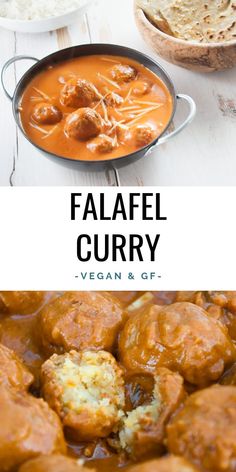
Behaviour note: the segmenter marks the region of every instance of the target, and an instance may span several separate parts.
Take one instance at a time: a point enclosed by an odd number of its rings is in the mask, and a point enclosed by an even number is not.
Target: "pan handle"
[[[184,100],[188,102],[190,110],[188,116],[183,123],[172,132],[168,134],[165,135],[159,139],[155,145],[151,146],[147,152],[146,152],[145,156],[147,156],[153,152],[158,146],[163,144],[167,142],[167,141],[181,132],[186,126],[192,122],[196,114],[197,109],[196,106],[195,102],[190,96],[183,94],[177,94],[176,98],[178,99],[176,100]]]
[[[25,60],[32,60],[36,62],[40,61],[37,58],[29,56],[25,56],[21,55],[23,56],[16,56],[7,61],[3,67],[1,73],[1,82],[4,92],[8,99],[9,99],[12,101],[13,98],[7,90],[6,86],[5,85],[5,74],[8,68],[13,64],[18,61]]]

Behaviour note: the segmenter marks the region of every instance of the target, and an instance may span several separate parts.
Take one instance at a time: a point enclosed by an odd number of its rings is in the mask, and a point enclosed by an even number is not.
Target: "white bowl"
[[[3,17],[0,17],[0,27],[16,32],[27,33],[40,33],[57,30],[57,29],[62,28],[71,24],[75,21],[81,16],[85,13],[90,5],[94,0],[87,0],[87,2],[81,7],[62,15],[53,17],[45,18],[41,20],[23,20],[11,19]]]

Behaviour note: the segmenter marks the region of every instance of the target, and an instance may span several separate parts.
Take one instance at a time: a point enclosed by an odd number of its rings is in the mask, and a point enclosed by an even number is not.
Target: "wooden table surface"
[[[33,148],[17,130],[12,115],[11,104],[0,90],[0,127],[1,141],[0,164],[0,186],[43,186],[50,185],[55,186],[76,185],[87,186],[106,185],[110,186],[125,185],[236,185],[236,69],[224,72],[206,75],[187,71],[159,60],[173,79],[177,92],[190,94],[197,102],[198,114],[193,123],[176,138],[162,146],[149,157],[120,168],[117,174],[109,167],[98,170],[85,169],[75,164],[62,164],[46,158]],[[0,67],[14,55],[31,55],[41,58],[58,49],[73,45],[92,42],[107,42],[130,46],[157,58],[142,39],[135,25],[133,11],[133,0],[96,0],[87,14],[70,27],[49,33],[32,35],[17,34],[0,28]],[[8,84],[10,90],[14,90],[15,85],[23,73],[30,66],[29,62],[19,63],[8,72]],[[182,104],[176,116],[176,124],[187,113]]]

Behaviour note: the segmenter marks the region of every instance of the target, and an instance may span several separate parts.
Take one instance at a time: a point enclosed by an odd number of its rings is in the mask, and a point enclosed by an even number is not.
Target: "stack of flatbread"
[[[184,0],[137,0],[137,4],[144,12],[153,24],[166,33],[175,37],[189,41],[195,41],[203,43],[216,42],[224,42],[236,39],[236,0],[194,0],[190,1]]]

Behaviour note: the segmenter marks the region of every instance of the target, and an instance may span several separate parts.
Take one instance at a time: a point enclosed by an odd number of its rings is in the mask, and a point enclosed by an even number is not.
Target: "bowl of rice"
[[[85,13],[88,7],[94,0],[0,0],[0,27],[17,32],[28,33],[41,33],[55,30],[69,25],[78,19],[78,17]]]

